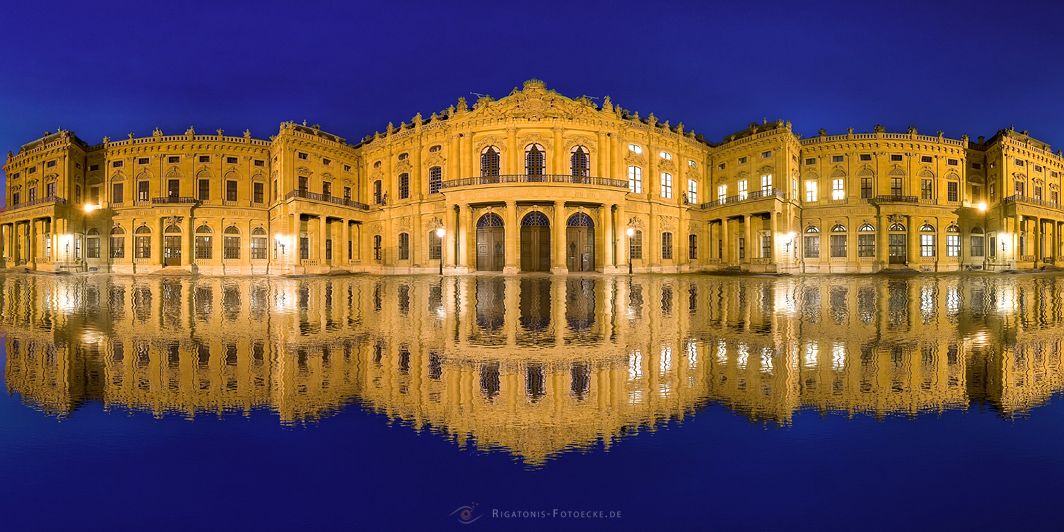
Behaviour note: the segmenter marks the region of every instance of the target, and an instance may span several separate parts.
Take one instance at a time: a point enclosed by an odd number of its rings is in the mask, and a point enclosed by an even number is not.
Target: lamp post
[[[635,231],[634,227],[628,227],[626,230],[626,234],[628,238],[628,272],[631,276],[633,272],[632,258],[631,251],[631,240],[634,235]]]
[[[443,245],[443,239],[445,235],[446,231],[442,224],[435,229],[435,234],[439,240],[440,249],[439,268],[439,275],[442,276],[443,274],[443,264],[444,260]]]

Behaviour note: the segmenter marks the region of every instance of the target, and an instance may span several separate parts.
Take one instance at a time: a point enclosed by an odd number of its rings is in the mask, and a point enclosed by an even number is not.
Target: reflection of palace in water
[[[582,448],[694,413],[708,402],[719,403],[754,419],[787,425],[799,409],[880,416],[963,409],[974,403],[987,403],[1007,417],[1027,411],[1064,387],[1059,330],[1064,316],[1057,276],[950,276],[925,277],[751,278],[693,276],[612,278],[570,276],[258,279],[16,276],[0,278],[0,327],[6,335],[6,381],[8,390],[48,413],[63,417],[89,401],[161,415],[177,412],[189,417],[266,408],[277,412],[282,424],[310,421],[353,402],[419,429],[429,428],[483,448],[502,447],[535,464],[569,448]]]

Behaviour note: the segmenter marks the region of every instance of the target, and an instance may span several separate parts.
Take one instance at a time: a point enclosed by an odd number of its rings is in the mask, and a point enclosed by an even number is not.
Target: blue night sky
[[[415,3],[382,0],[371,4],[314,2],[183,4],[108,1],[97,3],[7,2],[0,40],[3,62],[0,86],[0,150],[7,151],[61,126],[89,141],[149,134],[154,126],[176,134],[193,125],[201,132],[238,134],[248,127],[257,138],[274,134],[282,120],[309,121],[352,141],[421,112],[426,116],[475,91],[501,97],[528,78],[538,78],[566,95],[609,95],[622,107],[684,124],[714,141],[763,118],[791,120],[805,137],[824,127],[831,132],[868,131],[878,122],[895,131],[914,125],[926,133],[987,135],[1011,124],[1055,145],[1064,145],[1062,6],[970,1],[953,3],[893,2],[679,3],[657,5],[653,2]]]

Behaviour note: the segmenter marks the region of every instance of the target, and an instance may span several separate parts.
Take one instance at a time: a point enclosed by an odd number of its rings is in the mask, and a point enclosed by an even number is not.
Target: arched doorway
[[[477,258],[476,267],[478,271],[502,271],[504,263],[504,229],[502,220],[497,214],[489,213],[482,216],[477,223]]]
[[[550,271],[550,233],[549,220],[542,212],[532,211],[524,216],[521,223],[521,270],[527,272]]]
[[[569,217],[567,224],[567,241],[566,245],[567,267],[570,272],[586,272],[595,270],[595,249],[594,224],[590,216],[584,213],[576,213]]]
[[[907,242],[908,238],[906,226],[899,222],[892,222],[888,228],[888,264],[893,265],[903,265],[907,263]]]
[[[180,227],[175,224],[170,224],[165,229],[163,235],[163,266],[179,266],[181,263],[182,239]]]

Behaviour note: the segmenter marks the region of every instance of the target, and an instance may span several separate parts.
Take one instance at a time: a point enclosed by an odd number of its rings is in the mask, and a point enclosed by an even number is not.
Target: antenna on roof
[[[476,92],[470,91],[470,94],[477,96],[479,98],[481,98],[487,96],[487,94],[484,94]]]

